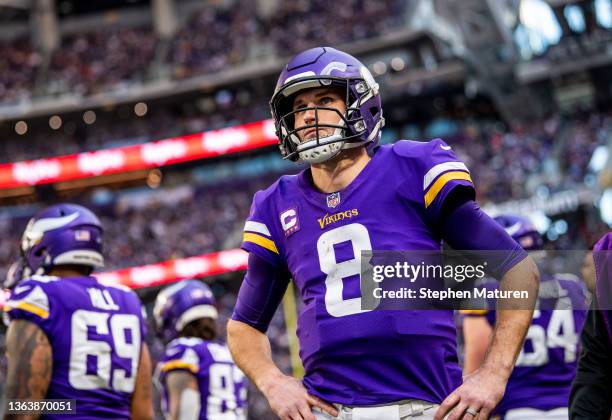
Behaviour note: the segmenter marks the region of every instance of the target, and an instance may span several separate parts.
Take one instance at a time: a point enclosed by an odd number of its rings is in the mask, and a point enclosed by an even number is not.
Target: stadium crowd
[[[334,3],[323,0],[310,1],[278,2],[273,13],[266,14],[258,11],[255,1],[236,0],[227,7],[211,7],[208,3],[196,12],[189,15],[169,43],[162,43],[150,25],[131,27],[104,25],[90,31],[64,36],[58,49],[51,54],[50,65],[36,78],[42,60],[41,54],[37,53],[28,39],[20,38],[0,43],[0,55],[5,59],[0,64],[0,102],[11,102],[29,97],[35,92],[44,95],[66,93],[86,95],[117,90],[145,82],[156,74],[161,77],[183,78],[218,72],[228,67],[259,58],[263,55],[284,56],[315,45],[339,45],[376,36],[402,26],[405,0],[386,0],[375,2],[352,0],[345,2],[339,9]],[[159,65],[168,67],[171,72],[155,72],[153,67]],[[158,49],[166,52],[159,62],[155,59]]]
[[[181,187],[161,189],[147,196],[144,200],[134,199],[121,199],[111,206],[97,207],[91,203],[84,203],[99,214],[105,229],[105,237],[106,269],[115,269],[164,261],[169,259],[187,257],[237,247],[241,241],[242,228],[249,211],[252,195],[272,182],[271,177],[264,177],[251,182],[243,181],[238,189],[236,183],[225,183],[213,188],[197,188]],[[0,219],[0,231],[5,239],[0,243],[0,276],[4,276],[10,262],[18,257],[19,236],[25,226],[29,217]]]
[[[156,46],[156,38],[150,27],[136,27],[132,28],[105,28],[90,32],[79,33],[65,37],[62,41],[62,46],[53,52],[47,76],[46,93],[60,93],[69,91],[73,94],[87,95],[110,90],[120,90],[124,85],[137,82],[143,82],[147,75],[147,69],[153,58]]]
[[[20,37],[9,42],[0,40],[0,56],[2,56],[0,63],[0,104],[5,103],[18,102],[22,99],[29,97],[36,78],[37,72],[41,62],[41,58],[27,38]]]

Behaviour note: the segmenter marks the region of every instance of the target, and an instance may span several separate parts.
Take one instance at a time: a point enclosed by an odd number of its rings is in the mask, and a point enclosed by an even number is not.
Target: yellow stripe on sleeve
[[[8,312],[15,309],[23,310],[34,314],[44,319],[47,319],[49,315],[47,311],[39,307],[29,303],[21,301],[15,304],[8,303],[4,308],[5,311]]]
[[[444,174],[438,178],[425,195],[425,205],[426,209],[436,198],[438,194],[449,181],[456,180],[464,180],[473,183],[469,173],[461,171],[452,171]]]
[[[470,309],[466,309],[464,310],[460,310],[459,313],[463,315],[467,315],[482,316],[487,315],[489,311],[488,310]]]
[[[243,242],[249,242],[254,243],[279,255],[279,253],[275,244],[272,240],[251,232],[245,232],[243,238]]]
[[[198,367],[194,364],[183,361],[183,360],[178,359],[176,360],[172,360],[165,363],[163,365],[161,368],[161,371],[166,372],[170,370],[177,369],[186,369],[190,370],[194,374],[198,372]]]

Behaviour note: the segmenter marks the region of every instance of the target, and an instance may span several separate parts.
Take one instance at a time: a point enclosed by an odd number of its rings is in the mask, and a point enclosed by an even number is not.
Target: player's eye
[[[324,105],[327,104],[334,102],[334,100],[333,98],[328,96],[325,96],[321,98],[319,102]]]
[[[306,104],[304,103],[297,103],[299,104],[294,104],[293,109],[294,111],[305,108],[306,106]]]

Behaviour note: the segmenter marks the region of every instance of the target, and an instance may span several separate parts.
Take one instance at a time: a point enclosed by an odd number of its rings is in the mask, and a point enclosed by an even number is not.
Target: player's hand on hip
[[[316,420],[311,407],[318,407],[324,412],[333,417],[337,416],[337,411],[334,407],[315,396],[309,394],[300,381],[292,377],[284,375],[279,375],[268,381],[262,390],[270,405],[274,413],[282,420]]]
[[[463,384],[450,394],[442,403],[435,415],[434,420],[475,420],[484,420],[489,418],[493,410],[497,405],[503,396],[508,378],[504,375],[490,369],[480,368],[464,378]]]

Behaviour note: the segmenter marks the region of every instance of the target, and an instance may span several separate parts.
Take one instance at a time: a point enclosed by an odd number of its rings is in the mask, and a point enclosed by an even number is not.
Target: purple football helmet
[[[21,251],[26,263],[32,274],[48,274],[52,267],[67,264],[88,266],[94,268],[104,266],[104,258],[102,252],[102,237],[103,231],[101,223],[95,214],[86,208],[76,204],[64,203],[51,206],[44,209],[31,218],[23,234],[21,244]]]
[[[179,334],[186,325],[195,320],[201,318],[208,318],[217,319],[218,313],[215,304],[215,298],[210,288],[205,284],[197,280],[185,280],[169,286],[160,291],[156,299],[153,311],[154,319],[157,333],[163,340],[167,342],[177,338]]]
[[[366,144],[368,151],[374,150],[379,141],[384,122],[379,87],[367,67],[351,55],[329,47],[319,47],[307,50],[293,57],[281,73],[270,103],[282,156],[286,159],[298,162],[319,163],[333,158],[343,150]],[[303,108],[293,111],[293,104],[296,94],[307,89],[331,86],[341,89],[345,96],[346,110],[344,114],[332,107],[319,106]],[[314,109],[315,123],[300,127],[294,127],[295,113]],[[318,122],[318,111],[323,109],[338,112],[339,120],[337,124],[323,124]],[[311,140],[300,142],[297,131],[315,128],[317,136]],[[323,127],[333,129],[333,134],[323,138],[319,138],[319,129]]]
[[[494,220],[503,227],[506,231],[514,240],[520,244],[522,248],[528,251],[533,250],[541,250],[544,244],[543,239],[533,224],[527,218],[514,215],[500,215],[494,218]]]

